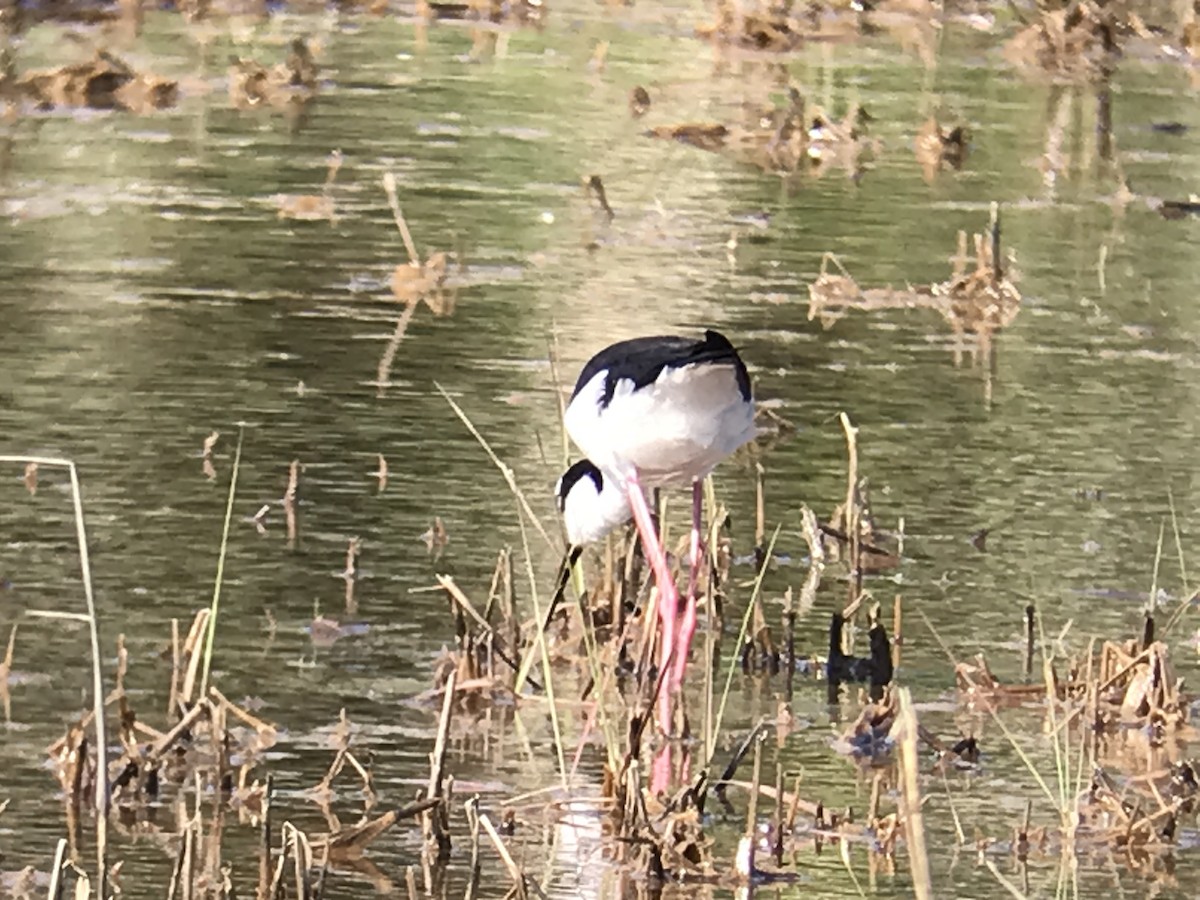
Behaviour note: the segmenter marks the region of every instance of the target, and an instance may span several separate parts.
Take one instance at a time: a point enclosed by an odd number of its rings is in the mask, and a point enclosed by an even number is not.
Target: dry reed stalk
[[[772,817],[772,852],[776,866],[782,868],[784,861],[783,819],[784,798],[783,780],[784,774],[782,764],[777,760],[775,784],[776,799]]]
[[[751,790],[747,805],[745,832],[743,839],[745,843],[745,853],[739,855],[739,874],[747,878],[752,878],[757,870],[756,861],[758,839],[757,806],[759,791],[761,785],[762,743],[762,735],[766,733],[760,730],[755,733],[753,741],[754,756],[752,769]]]
[[[244,424],[239,423],[238,441],[236,447],[227,500],[212,600],[206,624],[206,632],[199,694],[202,698],[207,691],[214,648],[216,623],[219,610],[221,590],[223,583],[228,541],[240,465],[240,461],[245,429]]]
[[[564,791],[568,787],[568,776],[562,734],[554,688],[552,666],[544,629],[538,628],[536,642],[539,648],[542,665],[544,686],[555,743],[555,749]],[[518,509],[517,519],[521,534],[527,576],[529,580],[530,597],[534,610],[534,621],[540,623],[542,619],[536,575],[533,566],[525,520]],[[519,692],[521,688],[520,676],[513,690]]]
[[[156,762],[182,738],[200,718],[211,713],[211,706],[206,699],[197,702],[179,722],[148,749],[145,758],[147,766]]]
[[[792,833],[802,800],[800,793],[800,788],[803,781],[803,773],[797,773],[794,783],[791,797],[787,798],[783,795],[779,795],[777,799],[782,800],[786,800],[788,807],[787,815],[784,824],[784,828],[787,833]]]
[[[224,710],[231,713],[244,724],[252,728],[258,735],[273,734],[277,731],[274,726],[261,720],[232,702],[220,691],[215,686],[209,688],[209,695]]]
[[[1165,521],[1160,519],[1160,527],[1156,546],[1154,563],[1152,571],[1152,577],[1149,601],[1148,604],[1149,614],[1154,615],[1157,609],[1157,599],[1159,575],[1165,531]]]
[[[737,653],[731,657],[727,671],[721,699],[713,725],[713,732],[706,736],[705,745],[708,751],[704,768],[708,769],[711,767],[729,693],[731,689],[734,671],[738,664]],[[755,609],[755,604],[762,588],[762,582],[767,569],[763,565],[756,574],[751,596],[744,614],[735,646],[740,647],[744,645],[750,621]],[[766,552],[768,558],[772,554],[782,525],[777,525],[773,533]]]
[[[312,889],[310,873],[312,866],[312,849],[306,834],[289,823],[285,823],[284,829],[291,828],[291,839],[293,843],[293,851],[294,875],[296,887],[294,896],[295,900],[309,900],[312,896]]]
[[[755,463],[756,475],[755,547],[761,552],[765,538],[766,527],[765,522],[765,470],[761,463]],[[766,565],[765,557],[760,561],[760,565]]]
[[[915,900],[931,900],[934,896],[932,885],[922,812],[919,773],[918,723],[909,689],[901,687],[898,691],[899,710],[893,732],[896,738],[900,756],[901,804]]]
[[[184,673],[177,700],[186,705],[191,704],[196,682],[199,675],[203,654],[198,652],[206,635],[210,609],[204,609],[197,612],[183,646],[183,656],[187,661],[187,669]],[[179,714],[179,706],[173,712]]]
[[[285,821],[281,827],[281,843],[280,854],[275,864],[270,885],[267,894],[268,900],[274,900],[279,897],[283,882],[283,876],[288,858],[293,849],[289,836],[295,829],[290,822]]]
[[[371,473],[371,476],[377,479],[378,484],[377,493],[381,493],[387,488],[388,474],[388,464],[386,459],[383,454],[377,454],[378,459],[376,472]]]
[[[997,881],[1009,894],[1015,900],[1028,900],[1027,895],[1019,888],[1006,878],[1006,877],[989,857],[984,859],[985,864]]]
[[[11,722],[11,696],[9,688],[9,679],[11,674],[15,648],[15,642],[18,626],[15,622],[11,628],[4,658],[0,663],[0,701],[3,705],[5,721]]]
[[[419,304],[419,298],[415,298],[408,301],[397,320],[394,330],[382,354],[377,368],[376,383],[380,391],[388,384],[396,354]],[[380,483],[379,492],[383,491],[387,477],[386,463],[380,455],[381,466],[379,471],[383,474],[376,473]]]
[[[526,498],[524,493],[517,484],[513,470],[500,459],[460,406],[439,382],[434,381],[434,386],[451,407],[503,476],[508,486],[524,512],[549,547],[556,548],[556,542],[551,538]]]
[[[400,808],[394,809],[359,824],[326,834],[316,834],[310,839],[313,847],[322,850],[328,859],[336,863],[360,858],[365,848],[399,821],[418,816],[436,808],[446,802],[446,797],[428,797]]]
[[[816,596],[824,570],[825,560],[825,552],[816,515],[806,506],[801,506],[801,519],[802,533],[809,550],[809,567],[804,583],[800,589],[796,611],[798,616],[806,616],[816,605]]]
[[[400,207],[398,200],[394,175],[389,171],[383,175],[383,184],[395,222],[402,238],[410,263],[417,265],[421,262],[409,229]]]
[[[493,843],[513,882],[513,888],[518,898],[526,897],[530,888],[542,900],[548,900],[546,893],[537,882],[527,878],[521,867],[517,864],[490,820],[486,814],[479,814],[479,821],[480,825]]]
[[[95,781],[94,807],[96,812],[96,889],[98,897],[107,897],[107,832],[109,801],[107,738],[104,702],[105,696],[102,664],[99,622],[93,589],[81,489],[75,462],[69,459],[0,455],[0,462],[31,464],[42,466],[64,467],[68,470],[71,484],[74,519],[85,599],[91,646],[93,708],[97,758]]]
[[[892,663],[894,672],[898,672],[902,659],[902,652],[903,634],[902,630],[903,618],[903,606],[901,594],[896,594],[894,598],[893,612],[892,645]]]
[[[490,647],[491,651],[518,675],[512,689],[514,694],[518,694],[523,683],[527,682],[536,690],[543,690],[542,685],[527,674],[531,657],[519,663],[498,645],[500,637],[488,621],[479,613],[466,595],[450,576],[437,575],[436,579],[440,588],[445,591],[448,597],[480,627],[485,635],[493,638]]]
[[[298,524],[297,495],[301,465],[299,459],[292,461],[289,466],[288,479],[282,503],[285,512],[287,539],[287,545],[289,549],[295,548],[298,537]]]
[[[481,827],[479,812],[479,797],[476,793],[465,803],[465,810],[471,836],[471,860],[469,868],[469,879],[467,888],[464,895],[464,900],[474,900],[478,886],[481,872],[479,853],[480,845],[479,840]]]
[[[436,857],[440,862],[450,859],[451,841],[448,826],[449,815],[445,799],[445,765],[449,731],[453,715],[457,670],[451,670],[445,686],[445,693],[434,748],[430,756],[431,770],[425,797],[441,801],[437,807],[429,811],[422,817],[423,829],[427,850],[434,844],[437,849]]]
[[[167,708],[166,712],[168,717],[176,715],[181,678],[181,654],[179,620],[173,617],[171,621],[171,636],[172,666]]]
[[[862,587],[860,505],[858,501],[858,459],[857,442],[858,428],[853,426],[848,416],[842,411],[839,418],[845,434],[848,458],[847,471],[847,491],[845,504],[844,523],[849,540],[850,575],[848,604],[853,604],[858,598]]]
[[[66,856],[68,848],[68,841],[64,838],[60,838],[57,843],[56,850],[50,876],[47,892],[47,900],[61,900],[63,889],[63,881],[62,877],[66,861]]]
[[[551,376],[551,384],[557,401],[559,430],[561,449],[559,460],[561,467],[565,469],[570,458],[570,438],[566,431],[564,423],[567,404],[566,394],[559,369],[558,330],[553,329],[549,338],[547,353]]]
[[[259,872],[256,893],[256,900],[268,900],[272,874],[271,859],[272,832],[271,815],[271,806],[273,799],[273,776],[268,774],[262,798],[262,807],[260,827],[259,856]]]

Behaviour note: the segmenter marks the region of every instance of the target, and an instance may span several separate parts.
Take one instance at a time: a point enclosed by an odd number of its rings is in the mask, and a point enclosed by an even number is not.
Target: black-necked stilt
[[[701,552],[701,481],[718,463],[756,435],[750,376],[734,346],[720,333],[708,329],[701,340],[675,336],[642,337],[613,344],[598,353],[583,367],[564,416],[565,429],[587,458],[574,465],[560,480],[557,492],[571,543],[594,541],[631,516],[635,521],[660,592],[659,611],[661,625],[660,668],[669,674],[668,689],[660,693],[660,726],[669,731],[670,695],[681,683],[696,622],[696,584]],[[681,618],[679,598],[645,499],[645,487],[692,485],[691,580]]]

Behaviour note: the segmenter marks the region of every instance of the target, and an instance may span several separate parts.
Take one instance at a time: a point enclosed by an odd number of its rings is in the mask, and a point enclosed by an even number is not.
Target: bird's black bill
[[[542,624],[543,632],[547,629],[564,597],[566,588],[570,581],[571,573],[582,554],[583,548],[578,545],[572,545],[567,550],[560,565],[556,589]]]
[[[565,594],[572,570],[582,554],[583,547],[573,545],[568,548],[560,565],[558,580],[555,592],[541,626],[543,632],[547,629]],[[537,652],[537,644],[536,639],[529,652]],[[533,680],[527,674],[526,681],[533,685]],[[540,685],[534,685],[540,690]]]

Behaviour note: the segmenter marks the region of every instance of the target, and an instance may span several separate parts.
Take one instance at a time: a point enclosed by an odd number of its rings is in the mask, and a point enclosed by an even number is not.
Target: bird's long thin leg
[[[682,682],[685,671],[691,643],[695,631],[697,616],[698,577],[704,552],[701,536],[703,488],[702,481],[694,479],[692,495],[692,528],[690,538],[690,556],[691,562],[688,592],[678,630],[670,684],[672,689],[678,689]]]
[[[634,520],[653,571],[659,594],[658,608],[661,625],[659,671],[667,680],[659,692],[659,724],[662,729],[669,732],[671,725],[670,710],[671,706],[670,673],[667,668],[676,647],[679,600],[665,552],[657,534],[639,480],[634,476],[627,480],[627,492]]]
[[[694,479],[692,487],[692,528],[690,536],[689,554],[691,562],[688,596],[695,598],[698,593],[698,576],[703,562],[705,549],[702,542],[703,494],[703,481]]]

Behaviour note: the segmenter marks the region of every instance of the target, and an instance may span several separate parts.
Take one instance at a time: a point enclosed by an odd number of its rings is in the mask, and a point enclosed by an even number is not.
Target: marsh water
[[[329,734],[344,708],[385,802],[403,803],[426,778],[437,709],[415,699],[430,687],[436,656],[455,636],[438,573],[483,596],[499,550],[523,546],[513,494],[437,388],[455,398],[557,535],[551,489],[564,458],[556,390],[599,347],[628,335],[718,327],[743,350],[758,396],[797,428],[763,448],[767,527],[782,526],[767,597],[803,579],[800,505],[827,517],[845,496],[844,410],[859,428],[860,458],[880,525],[905,532],[903,565],[872,582],[876,599],[906,603],[902,681],[913,689],[924,723],[945,734],[975,729],[985,752],[979,771],[949,776],[968,848],[957,852],[947,790],[932,790],[926,813],[937,896],[1007,896],[973,851],[976,830],[1002,842],[990,854],[1012,876],[1005,843],[1031,800],[1034,821],[1054,822],[1054,811],[995,724],[957,712],[951,661],[984,652],[1001,678],[1021,679],[1022,609],[1031,602],[1065,650],[1137,632],[1152,589],[1168,609],[1186,595],[1200,495],[1195,475],[1200,327],[1194,248],[1200,221],[1163,218],[1146,197],[1188,198],[1198,169],[1195,94],[1186,67],[1155,53],[1124,58],[1112,82],[1112,159],[1105,159],[1092,88],[1057,88],[1006,63],[998,48],[1012,21],[956,20],[917,39],[886,30],[787,54],[717,54],[691,31],[713,11],[697,4],[620,6],[555,2],[542,28],[503,28],[483,47],[453,22],[420,29],[409,17],[276,13],[266,25],[187,24],[174,12],[149,12],[137,41],[114,47],[134,64],[182,80],[178,105],[152,114],[62,111],[16,116],[0,125],[0,453],[72,457],[81,473],[109,678],[123,634],[134,703],[165,710],[171,619],[186,623],[210,600],[238,423],[246,425],[214,665],[221,690],[282,729],[264,764],[274,774],[279,815],[319,829],[325,821],[307,793],[330,764]],[[14,464],[0,482],[0,639],[17,624],[9,720],[0,732],[0,869],[48,868],[62,827],[62,799],[44,750],[90,703],[86,627],[29,613],[80,609],[82,597],[66,479],[45,467],[31,496]],[[947,278],[959,231],[983,232],[994,200],[1024,303],[987,364],[955,363],[953,335],[933,311],[850,312],[828,328],[808,316],[808,288],[830,250],[864,287],[930,283]],[[746,109],[785,104],[788,79],[836,114],[863,103],[875,145],[853,177],[836,165],[818,176],[768,174],[738,158],[644,135],[649,128],[688,122],[746,120]],[[449,762],[463,792],[479,791],[485,807],[557,781],[546,718],[506,711],[456,731]],[[768,750],[830,806],[865,807],[870,783],[830,747],[840,725],[816,682],[799,687],[792,711],[805,726]],[[224,81],[229,53],[281,59],[288,40],[303,33],[319,44],[320,90],[302,116],[231,108]],[[390,171],[419,252],[449,251],[450,315],[418,307],[382,379],[380,365],[402,311],[388,284],[405,253],[380,181]],[[531,822],[513,840],[552,896],[610,895],[600,850]],[[1078,860],[1080,891],[1182,897],[1200,870],[1189,831],[1172,861],[1178,883],[1162,885],[1108,859]],[[399,889],[420,851],[420,832],[403,823],[370,849],[373,872],[331,874],[342,897]],[[161,896],[174,856],[170,842],[143,826],[113,837],[127,897]],[[914,135],[932,111],[971,135],[965,164],[926,180],[913,154]],[[18,59],[30,68],[84,58],[103,32],[44,23],[23,35]],[[730,508],[735,553],[754,545],[754,469],[741,456],[718,469],[715,489]],[[769,888],[783,896],[858,896],[837,851],[803,858],[798,884]],[[776,708],[777,682],[736,674],[727,729],[736,739]],[[279,216],[279,195],[320,194],[332,150],[344,160],[330,191],[337,218],[302,222]],[[845,595],[833,582],[797,632],[805,652],[823,653],[829,616]],[[1010,714],[1005,722],[1034,762],[1053,768],[1040,712]],[[301,461],[298,539],[289,547],[281,504],[292,460]],[[1055,853],[1026,872],[1030,896],[1051,896],[1062,876]],[[1188,616],[1172,639],[1176,667],[1191,686],[1197,681]],[[907,870],[869,882],[859,856],[861,886],[874,896],[908,896]],[[352,609],[341,573],[352,537],[362,545]],[[546,590],[558,552],[535,537],[530,552]],[[363,801],[347,781],[333,808],[353,822]],[[336,641],[313,640],[316,614],[349,626]],[[603,178],[611,220],[580,183],[591,174]],[[640,84],[653,100],[645,117],[632,118],[627,97]],[[450,896],[462,890],[466,860],[458,853],[449,868]],[[497,863],[481,892],[499,898],[509,887]],[[423,536],[440,517],[449,541],[432,553]],[[732,848],[741,810],[712,828]],[[584,753],[581,772],[598,783],[601,755]],[[211,432],[219,432],[208,478],[200,452]],[[373,476],[381,453],[389,466],[385,488]],[[228,837],[253,848],[253,829]]]

